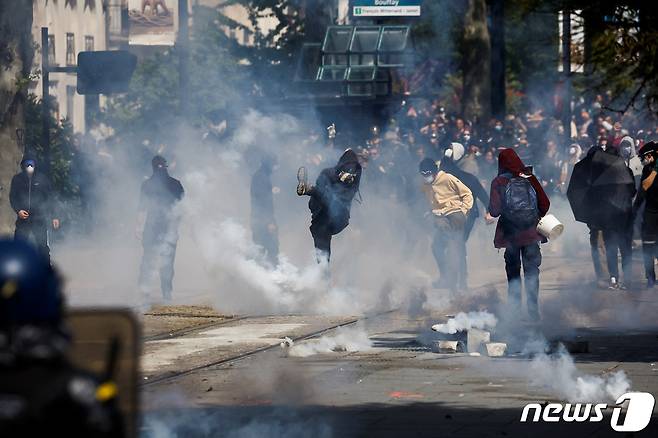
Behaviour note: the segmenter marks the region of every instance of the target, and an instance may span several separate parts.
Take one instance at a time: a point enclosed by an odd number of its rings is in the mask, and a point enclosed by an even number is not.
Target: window
[[[48,35],[48,63],[51,65],[56,65],[55,48],[55,36],[53,35]]]
[[[76,54],[75,53],[75,42],[73,33],[66,33],[66,65],[75,65],[76,60],[75,59]]]
[[[236,29],[232,27],[229,29],[228,37],[232,40],[236,40]]]
[[[76,87],[74,86],[66,86],[66,106],[67,116],[68,120],[72,122],[74,117],[74,107]]]
[[[85,51],[94,51],[94,37],[92,36],[87,35],[86,37],[85,35]]]

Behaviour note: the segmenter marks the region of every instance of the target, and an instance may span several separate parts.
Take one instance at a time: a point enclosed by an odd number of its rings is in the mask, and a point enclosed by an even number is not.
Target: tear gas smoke
[[[557,396],[570,402],[588,402],[597,403],[616,400],[620,396],[630,390],[631,384],[623,370],[602,376],[598,376],[582,373],[576,367],[573,359],[562,347],[555,355],[547,355],[543,351],[534,357],[530,365],[529,376],[531,385],[548,390]]]
[[[433,325],[432,329],[438,332],[450,334],[454,334],[459,331],[464,331],[473,328],[483,329],[488,328],[492,328],[496,326],[497,320],[495,316],[485,311],[478,311],[480,312],[459,313],[453,318],[449,319],[447,323]]]
[[[313,339],[293,345],[289,350],[288,355],[296,357],[306,357],[317,354],[341,351],[352,352],[363,351],[367,351],[371,349],[373,344],[364,328],[360,326],[355,327],[340,327],[335,335],[325,335],[318,339]]]

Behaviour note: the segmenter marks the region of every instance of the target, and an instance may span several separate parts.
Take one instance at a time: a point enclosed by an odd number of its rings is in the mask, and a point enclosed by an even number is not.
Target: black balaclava
[[[167,162],[165,158],[159,155],[156,155],[152,160],[152,164],[153,174],[156,175],[163,176],[168,175],[167,166]]]

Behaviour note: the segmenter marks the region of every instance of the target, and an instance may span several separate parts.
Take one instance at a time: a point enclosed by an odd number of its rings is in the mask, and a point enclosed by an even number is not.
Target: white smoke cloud
[[[450,334],[454,334],[459,331],[464,331],[473,328],[483,329],[496,327],[497,321],[496,316],[483,310],[478,312],[470,312],[466,313],[462,312],[458,313],[454,318],[449,319],[447,323],[433,325],[432,329],[438,332]]]
[[[603,376],[599,376],[582,373],[577,368],[572,357],[562,348],[556,355],[548,355],[542,352],[535,357],[531,362],[529,375],[531,384],[549,390],[554,394],[570,402],[586,402],[599,403],[616,399],[631,389],[631,383],[623,370]]]
[[[323,336],[318,339],[313,339],[295,344],[289,349],[288,354],[295,357],[306,357],[317,354],[324,353],[329,353],[339,351],[346,351],[350,352],[365,351],[372,349],[373,344],[364,328],[360,326],[355,327],[340,327],[335,335],[327,335]]]

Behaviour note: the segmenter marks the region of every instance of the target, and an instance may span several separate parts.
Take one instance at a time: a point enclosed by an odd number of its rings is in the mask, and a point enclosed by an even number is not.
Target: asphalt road
[[[544,260],[541,295],[542,323],[534,325],[521,314],[505,311],[505,290],[498,274],[494,282],[477,285],[445,309],[431,311],[419,305],[365,318],[318,338],[296,342],[291,349],[278,346],[283,337],[298,338],[356,320],[352,315],[332,318],[304,315],[248,318],[228,322],[146,342],[142,364],[144,376],[153,379],[163,376],[170,377],[153,383],[143,380],[142,401],[145,410],[142,431],[143,436],[320,437],[383,436],[620,436],[610,428],[610,408],[601,422],[520,423],[521,412],[527,403],[563,402],[584,381],[604,390],[614,374],[623,370],[632,390],[658,394],[658,290],[621,292],[594,288],[581,275],[591,269],[588,263],[568,263],[549,255]],[[438,336],[428,327],[458,312],[487,309],[502,319],[492,333],[494,340],[509,343],[509,355],[503,358],[435,353],[431,346]],[[568,357],[540,362],[537,356],[523,351],[530,341],[539,339],[585,341],[589,352],[570,355],[576,366],[571,369]],[[658,436],[658,412],[654,406],[652,421],[646,429],[632,436]],[[599,400],[612,407],[615,400]]]

